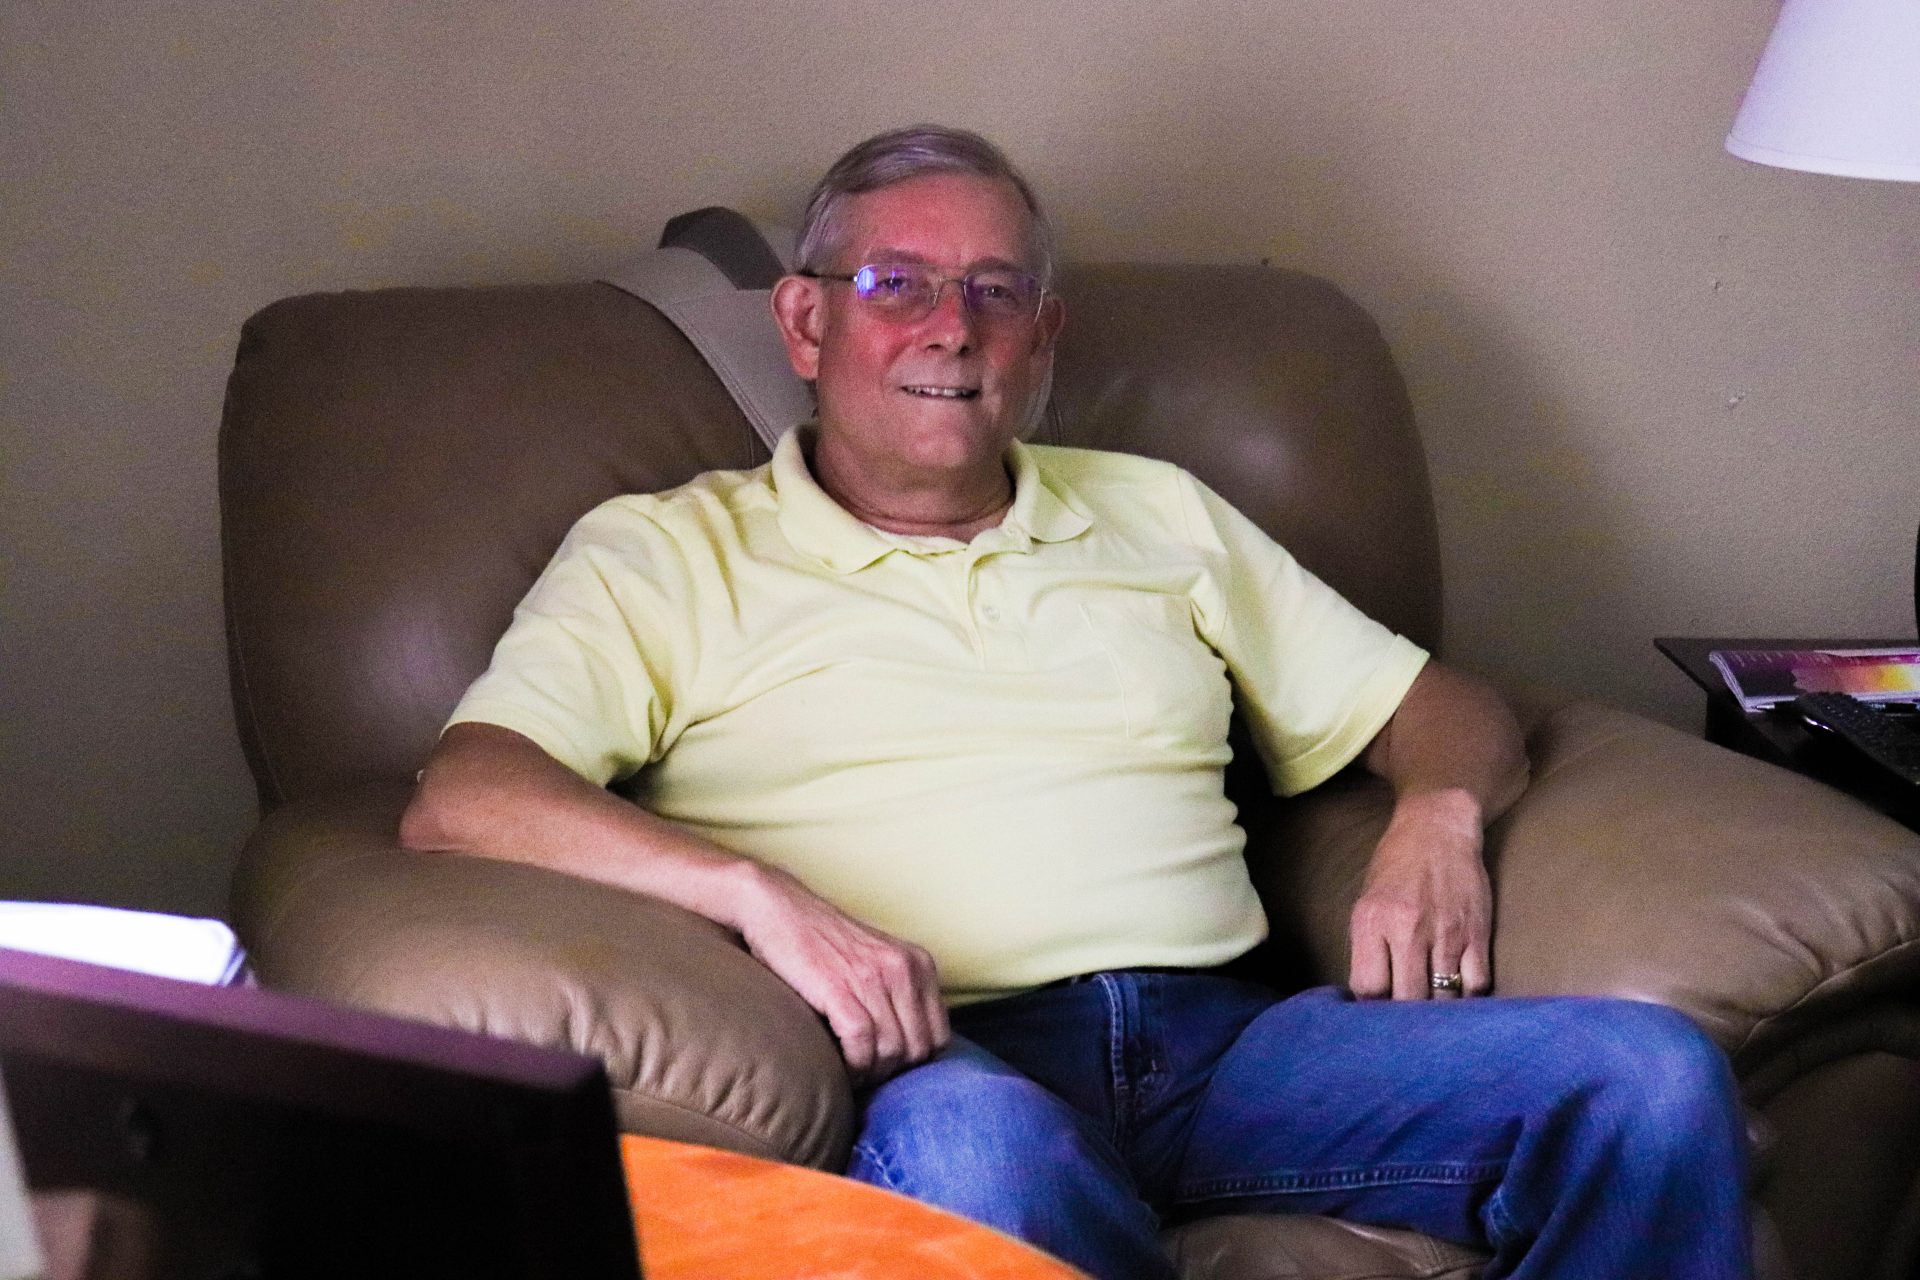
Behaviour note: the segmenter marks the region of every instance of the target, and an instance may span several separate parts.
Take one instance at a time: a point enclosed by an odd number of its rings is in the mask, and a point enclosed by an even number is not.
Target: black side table
[[[1744,712],[1708,656],[1717,649],[1798,649],[1894,647],[1913,643],[1907,640],[1716,637],[1663,637],[1654,639],[1655,646],[1706,693],[1704,735],[1708,741],[1815,778],[1857,797],[1916,831],[1920,831],[1920,790],[1874,767],[1847,747],[1811,730],[1788,711]]]

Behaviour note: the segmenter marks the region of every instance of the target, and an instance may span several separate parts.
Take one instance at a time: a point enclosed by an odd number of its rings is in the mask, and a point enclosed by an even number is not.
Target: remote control
[[[1920,787],[1920,730],[1912,724],[1871,707],[1847,695],[1834,693],[1813,693],[1800,696],[1788,705],[1809,726],[1830,732],[1888,772],[1910,784]]]

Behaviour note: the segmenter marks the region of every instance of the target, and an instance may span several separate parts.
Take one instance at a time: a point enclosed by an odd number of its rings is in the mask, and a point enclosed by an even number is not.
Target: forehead
[[[1032,218],[1015,186],[1004,180],[968,174],[934,174],[918,177],[850,197],[845,204],[845,251],[856,264],[891,255],[957,268],[990,265],[1012,265],[1030,269],[1036,268]]]

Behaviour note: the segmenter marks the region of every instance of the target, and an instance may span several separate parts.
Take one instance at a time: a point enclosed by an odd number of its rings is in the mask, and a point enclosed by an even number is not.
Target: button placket
[[[1015,624],[1016,611],[1007,602],[1004,578],[994,573],[992,552],[981,556],[969,565],[969,597],[973,603],[970,619],[981,639],[983,662],[989,667],[1008,670],[1024,669],[1028,661],[1024,632]]]
[[[986,637],[982,633],[974,605],[974,597],[976,585],[976,569],[979,562],[978,556],[970,552],[963,557],[959,584],[960,612],[971,644],[980,667],[984,670],[988,666]]]

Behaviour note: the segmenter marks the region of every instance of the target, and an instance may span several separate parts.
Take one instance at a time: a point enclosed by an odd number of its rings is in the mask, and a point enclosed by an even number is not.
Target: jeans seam
[[[855,1155],[866,1160],[878,1174],[881,1184],[890,1191],[900,1192],[904,1184],[888,1159],[876,1148],[869,1144],[856,1142],[851,1149]]]
[[[1283,1193],[1299,1193],[1421,1183],[1460,1184],[1497,1181],[1505,1175],[1505,1161],[1486,1162],[1433,1162],[1418,1164],[1371,1166],[1360,1168],[1213,1179],[1182,1186],[1176,1198],[1182,1202],[1228,1197]]]
[[[1094,980],[1099,985],[1108,1008],[1108,1056],[1110,1103],[1109,1141],[1118,1149],[1124,1150],[1128,1118],[1129,1091],[1127,1085],[1124,1056],[1125,1017],[1123,1001],[1116,976],[1103,972],[1095,975]]]
[[[1483,1220],[1490,1243],[1497,1248],[1525,1238],[1505,1206],[1504,1195],[1506,1188],[1502,1186],[1494,1191],[1488,1198],[1484,1207]]]
[[[1158,974],[1141,978],[1137,991],[1137,1000],[1141,1011],[1137,1039],[1142,1059],[1137,1085],[1138,1097],[1144,1108],[1165,1073],[1163,1066],[1164,1053],[1159,1034],[1164,1025],[1164,1017],[1160,1004],[1163,979]]]

